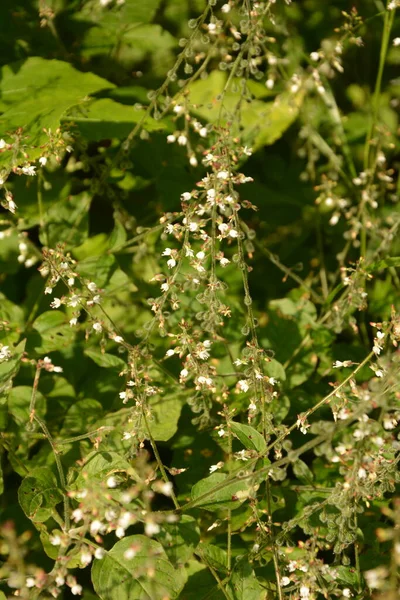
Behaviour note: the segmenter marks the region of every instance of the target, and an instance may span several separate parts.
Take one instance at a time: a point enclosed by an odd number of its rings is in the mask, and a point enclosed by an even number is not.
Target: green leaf
[[[38,333],[29,335],[28,342],[28,346],[33,348],[37,354],[43,354],[69,347],[75,338],[75,332],[70,326],[67,320],[67,316],[63,312],[56,310],[51,310],[43,313],[35,320],[32,327]]]
[[[115,368],[121,370],[126,367],[126,363],[120,358],[112,354],[107,353],[103,353],[96,349],[88,348],[84,350],[85,355],[91,358],[95,363],[101,367],[108,368]]]
[[[250,486],[247,481],[236,481],[234,480],[221,489],[214,491],[212,490],[227,480],[227,475],[223,473],[213,473],[212,475],[197,482],[192,488],[191,497],[192,501],[196,501],[195,507],[201,507],[210,511],[216,511],[220,509],[233,509],[238,507],[249,496]],[[201,497],[206,494],[208,495],[203,498]]]
[[[23,479],[18,491],[18,498],[21,506],[27,517],[34,521],[43,522],[50,518],[54,509],[63,499],[63,494],[58,486],[57,479],[53,472],[47,467],[40,467],[32,470],[28,476]]]
[[[259,453],[263,453],[266,449],[266,443],[264,437],[257,431],[253,427],[232,421],[230,425],[231,430],[245,447],[250,450],[253,450]]]
[[[142,535],[135,535],[127,537],[116,543],[110,551],[101,560],[95,559],[92,568],[92,582],[96,592],[102,600],[152,600],[164,598],[177,598],[183,586],[182,575],[174,569],[163,549],[161,544]],[[135,555],[131,558],[126,558],[126,551],[133,548]],[[153,576],[149,578],[148,573],[150,567],[153,572]]]
[[[0,363],[0,431],[4,431],[6,429],[8,420],[8,404],[7,400],[9,392],[12,386],[13,379],[19,371],[21,365],[21,361],[25,348],[26,340],[22,340],[13,350],[10,346],[11,358],[10,360]]]
[[[215,545],[207,543],[201,543],[199,545],[197,554],[202,557],[204,563],[211,566],[211,567],[220,571],[227,572],[228,559],[226,550],[223,549]]]
[[[14,418],[17,424],[23,427],[25,427],[29,422],[30,417],[29,410],[32,394],[32,388],[27,386],[17,386],[12,388],[9,394],[8,399],[9,412]],[[35,412],[40,417],[44,417],[46,410],[46,398],[37,390],[36,395]]]
[[[40,146],[46,145],[50,140],[44,129],[50,130],[54,133],[59,126],[61,117],[67,109],[83,100],[86,96],[102,89],[114,87],[110,82],[91,73],[83,73],[77,70],[69,63],[57,60],[48,60],[38,57],[30,57],[25,62],[2,67],[0,74],[1,86],[1,93],[0,110],[4,111],[0,118],[0,136],[9,141],[9,132],[22,127],[26,139],[24,148],[29,160],[34,160],[46,151]],[[26,162],[26,158],[21,155],[15,158],[10,150],[1,154],[2,160],[14,165]]]
[[[186,563],[192,556],[200,541],[200,531],[195,519],[188,515],[182,515],[178,521],[174,523],[164,522],[159,532],[156,536],[157,540],[161,543],[170,561],[174,565]]]
[[[266,145],[270,145],[280,138],[297,117],[299,110],[305,94],[301,91],[296,94],[290,93],[284,93],[277,97],[274,102],[264,102],[255,98],[249,103],[243,103],[240,114],[241,133],[245,141],[250,144],[256,149]],[[221,124],[230,120],[237,109],[238,93],[232,90],[233,86],[241,84],[234,81],[228,90],[223,93],[227,80],[226,75],[220,71],[212,71],[206,79],[198,80],[189,86],[190,96],[189,96],[194,112],[211,122],[218,122],[222,114]]]
[[[366,272],[370,273],[383,270],[388,268],[395,267],[400,267],[400,255],[395,257],[388,257],[382,260],[373,263],[366,267]]]
[[[269,376],[269,377],[273,377],[280,381],[286,381],[286,374],[283,365],[275,359],[272,359],[265,365],[264,370],[265,374]]]
[[[85,462],[73,484],[74,488],[78,489],[85,486],[85,482],[89,479],[92,480],[104,481],[111,475],[118,473],[127,473],[137,481],[138,477],[128,461],[122,456],[115,452],[101,452],[93,451],[84,458]]]
[[[252,568],[246,560],[241,560],[237,566],[236,564],[234,570],[227,586],[227,590],[231,593],[232,600],[264,600],[265,596],[265,589],[260,585]]]
[[[183,600],[196,600],[203,599],[208,597],[213,600],[226,600],[226,597],[217,586],[216,582],[209,570],[209,569],[199,562],[191,559],[186,566],[186,572],[188,576],[188,579],[183,590],[181,596]]]
[[[96,141],[115,138],[124,139],[128,136],[134,126],[140,123],[143,129],[150,131],[165,130],[166,124],[161,121],[157,121],[151,117],[146,115],[146,109],[138,109],[132,106],[125,105],[108,98],[103,99],[95,100],[89,104],[85,105],[78,110],[73,108],[70,115],[62,120],[64,124],[73,124],[86,139]]]
[[[176,394],[162,397],[152,396],[149,402],[151,409],[151,417],[149,420],[149,427],[153,438],[157,441],[167,441],[175,434],[178,429],[178,423],[182,408],[182,399]]]
[[[116,261],[113,255],[96,256],[98,255],[85,258],[78,263],[75,268],[80,276],[96,283],[99,288],[105,287],[116,267]]]
[[[84,433],[92,429],[97,420],[101,417],[103,410],[102,405],[97,401],[93,399],[84,399],[76,402],[69,408],[64,420],[62,428],[59,435],[63,438]]]

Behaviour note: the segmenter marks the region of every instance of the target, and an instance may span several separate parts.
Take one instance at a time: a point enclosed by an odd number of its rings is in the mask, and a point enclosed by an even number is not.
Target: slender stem
[[[175,507],[175,509],[179,509],[180,507],[172,486],[165,469],[158,451],[153,435],[152,435],[148,421],[143,404],[142,402],[142,414],[144,421],[147,433],[159,468],[163,479],[165,483],[171,484],[171,497]]]

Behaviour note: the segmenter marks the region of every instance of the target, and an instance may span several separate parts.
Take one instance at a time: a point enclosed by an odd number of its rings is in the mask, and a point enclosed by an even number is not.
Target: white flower
[[[15,214],[15,213],[17,206],[15,202],[10,198],[7,199],[8,203],[7,207],[9,211],[13,214]]]
[[[39,160],[39,162],[41,166],[45,166],[47,163],[47,158],[45,157],[40,157]]]
[[[339,214],[335,213],[334,213],[330,219],[329,222],[330,225],[334,226],[338,223],[340,216]]]
[[[128,548],[124,553],[124,558],[128,560],[133,559],[136,555],[137,551],[132,548]]]
[[[300,587],[300,595],[301,599],[308,599],[310,596],[310,588],[304,585]]]
[[[95,283],[94,282],[90,282],[87,284],[87,288],[93,293],[95,293],[97,291],[97,287]]]
[[[251,401],[248,407],[248,410],[256,410],[257,408],[256,404],[252,401],[252,403]]]
[[[400,46],[400,37],[397,37],[393,39],[393,44],[395,47]],[[2,141],[4,141],[3,139]]]
[[[69,323],[72,328],[74,326],[77,325],[78,320],[77,317],[74,317],[70,319]]]
[[[57,577],[55,579],[56,584],[60,587],[64,585],[65,583],[65,578],[61,575],[57,575]]]
[[[49,542],[50,540],[51,545],[58,546],[61,544],[61,537],[57,534],[49,537]]]
[[[318,52],[311,52],[310,56],[311,60],[315,61],[316,62],[318,61],[320,57]]]
[[[180,134],[182,135],[179,135],[178,140],[177,140],[179,145],[184,146],[187,144],[187,138],[184,134]]]
[[[205,253],[203,251],[199,251],[196,255],[196,258],[200,260],[203,260],[205,257]]]
[[[189,192],[185,192],[181,194],[181,199],[184,201],[188,201],[192,198],[192,194]]]
[[[179,115],[180,114],[184,111],[184,108],[180,105],[176,105],[173,109],[174,112]]]
[[[36,171],[36,167],[32,165],[28,165],[30,166],[24,167],[22,168],[22,172],[27,175],[30,176],[35,176],[36,174],[35,169]]]
[[[107,487],[109,488],[113,488],[117,487],[118,483],[115,477],[114,476],[110,476],[107,480]]]
[[[72,518],[76,523],[82,520],[83,518],[83,511],[79,508],[77,509],[75,509],[72,513]]]
[[[173,486],[171,482],[162,482],[159,488],[159,491],[166,496],[169,497],[171,496],[173,488]]]
[[[223,180],[228,178],[229,177],[229,173],[228,172],[223,170],[223,171],[218,172],[217,177],[219,179],[223,179]]]
[[[101,333],[102,331],[102,327],[101,323],[97,322],[95,322],[92,327],[96,332],[97,333]]]
[[[166,357],[170,357],[174,355],[175,354],[175,350],[173,349],[168,349],[166,353]]]
[[[219,437],[223,437],[225,434],[225,430],[222,428],[218,430],[218,435]]]
[[[212,473],[223,467],[224,463],[221,461],[215,465],[211,465],[209,469],[209,472]]]
[[[119,395],[120,399],[125,400],[127,398],[127,394],[126,391],[123,391],[119,393]]]
[[[168,247],[163,251],[162,256],[170,256],[172,253],[172,249]]]
[[[92,559],[92,554],[87,550],[83,550],[81,553],[80,559],[82,564],[85,566],[89,565],[91,563]]]
[[[204,138],[207,136],[208,132],[207,128],[206,127],[202,127],[199,131],[199,135]]]
[[[145,523],[145,533],[150,537],[159,533],[160,531],[160,526],[156,523],[150,521]]]
[[[229,232],[229,236],[233,238],[237,238],[238,237],[238,233],[235,229],[231,229]]]
[[[342,591],[342,596],[346,598],[350,598],[352,595],[352,594],[349,588],[344,588]]]
[[[48,287],[45,288],[44,293],[47,294],[51,294],[53,290],[52,288],[48,286]]]
[[[62,303],[61,299],[55,297],[52,303],[50,303],[50,307],[53,308],[57,309],[58,308],[62,305]]]
[[[6,143],[4,139],[0,139],[0,149],[4,149],[6,147]]]
[[[361,467],[358,470],[358,476],[360,479],[364,479],[366,477],[367,473],[365,469]]]
[[[68,302],[68,305],[72,307],[75,307],[79,305],[80,301],[80,296],[75,294],[73,295],[72,295]]]
[[[163,292],[167,292],[169,289],[169,285],[168,283],[164,283],[161,285],[161,289]]]
[[[379,369],[375,371],[375,375],[380,378],[383,377],[384,374],[382,370]]]
[[[270,385],[274,386],[277,382],[276,378],[272,377],[269,377],[269,381]],[[257,378],[257,375],[256,376]]]
[[[132,434],[128,432],[124,432],[123,435],[122,440],[126,440],[124,441],[131,439],[132,435]]]
[[[184,379],[185,378],[188,376],[189,372],[188,370],[184,368],[180,372],[180,378]]]
[[[75,278],[73,277],[69,277],[71,278],[68,278],[67,282],[70,287],[72,287],[73,286],[75,282]]]
[[[243,392],[247,392],[249,389],[249,385],[247,381],[245,380],[239,380],[238,383],[238,385],[241,391]]]
[[[100,532],[104,531],[105,530],[105,526],[104,525],[100,520],[96,519],[90,523],[90,531],[91,535],[95,536]]]
[[[82,592],[82,586],[78,584],[74,584],[71,588],[71,593],[74,595],[80,595]],[[101,0],[99,1],[103,2],[106,0]]]
[[[189,161],[190,165],[194,167],[198,166],[198,161],[196,157],[197,156],[191,155]]]
[[[291,581],[289,577],[285,576],[283,577],[282,577],[281,581],[281,585],[284,586],[285,586],[289,585]]]
[[[25,582],[26,587],[31,588],[35,586],[35,579],[32,577],[28,577],[26,580],[26,584]]]
[[[230,12],[231,8],[230,4],[226,3],[228,4],[224,4],[221,8],[221,10],[223,13],[227,13]]]
[[[221,267],[225,267],[226,266],[230,263],[229,259],[228,259],[224,257],[220,259],[220,263]]]
[[[123,337],[118,335],[115,335],[113,338],[113,340],[117,343],[123,343],[124,341]]]
[[[167,136],[167,143],[174,143],[176,141],[176,137],[173,135],[171,134]]]
[[[173,268],[176,266],[176,260],[174,258],[170,258],[167,262],[167,264],[168,268],[172,269]]]
[[[195,222],[193,221],[189,223],[189,230],[192,232],[194,232],[198,230],[198,224]]]
[[[96,548],[94,555],[96,559],[100,560],[104,557],[105,553],[105,550],[102,548]]]

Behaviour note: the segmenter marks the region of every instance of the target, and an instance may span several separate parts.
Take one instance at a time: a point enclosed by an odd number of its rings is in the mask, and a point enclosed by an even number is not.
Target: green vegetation
[[[396,14],[400,1],[360,0],[353,9],[344,1],[324,0],[2,0],[0,11],[0,391],[1,516],[0,521],[0,599],[161,600],[318,600],[339,598],[395,600],[400,596],[400,435],[400,326],[399,97],[400,27]]]

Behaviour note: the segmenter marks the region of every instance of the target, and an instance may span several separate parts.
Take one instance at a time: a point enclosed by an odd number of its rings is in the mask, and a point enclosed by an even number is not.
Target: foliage
[[[0,30],[4,47],[0,69],[0,427],[2,515],[0,521],[0,598],[112,600],[223,600],[318,600],[323,598],[394,599],[400,594],[399,397],[400,286],[398,118],[399,96],[400,26],[396,18],[399,1],[361,2],[349,12],[345,2],[265,0],[2,0]]]

